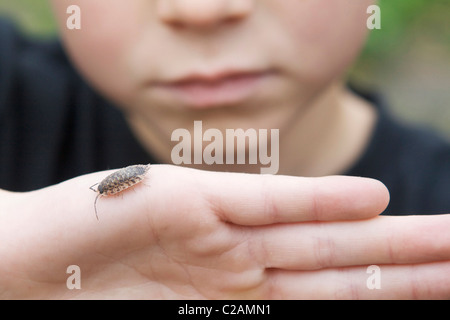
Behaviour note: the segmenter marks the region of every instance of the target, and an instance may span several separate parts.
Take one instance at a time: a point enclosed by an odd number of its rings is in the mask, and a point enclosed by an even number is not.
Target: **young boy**
[[[2,261],[0,286],[3,297],[92,298],[450,298],[450,263],[449,216],[377,217],[382,212],[394,215],[450,213],[450,145],[432,134],[404,127],[391,119],[383,107],[348,90],[343,75],[360,50],[366,38],[367,7],[374,1],[318,0],[311,1],[199,0],[80,0],[76,2],[81,11],[81,29],[68,29],[67,2],[53,1],[69,63],[59,45],[34,43],[21,38],[9,24],[1,24],[0,81],[0,186],[7,191],[0,192],[0,236]],[[261,167],[247,161],[243,164],[197,161],[195,170],[167,165],[153,165],[143,182],[121,197],[98,198],[99,223],[95,218],[93,205],[95,194],[88,187],[102,180],[107,173],[81,174],[140,163],[173,164],[174,132],[181,128],[195,136],[201,120],[202,132],[227,132],[230,128],[279,130],[279,139],[269,139],[278,150],[278,176],[234,173],[228,171],[257,173]],[[80,288],[70,290],[66,271],[73,263],[81,269]],[[382,285],[369,286],[367,270],[376,264]],[[243,149],[223,147],[223,153],[250,151],[255,145]]]

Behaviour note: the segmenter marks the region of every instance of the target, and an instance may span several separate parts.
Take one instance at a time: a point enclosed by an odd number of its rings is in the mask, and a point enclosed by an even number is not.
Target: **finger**
[[[446,276],[450,273],[450,261],[426,264],[410,265],[392,265],[366,266],[305,272],[271,270],[267,271],[267,291],[271,293],[271,298],[280,299],[450,299],[450,277]]]
[[[336,176],[317,178],[305,178],[285,176],[254,175],[214,173],[209,173],[209,180],[204,188],[206,197],[213,208],[220,218],[226,221],[242,225],[260,225],[278,223],[337,220],[362,219],[373,217],[381,213],[386,207],[389,201],[389,194],[385,186],[379,181],[363,178]]]
[[[377,217],[369,220],[346,222],[305,223],[293,225],[280,225],[262,228],[251,231],[254,237],[249,244],[260,264],[267,268],[276,268],[294,270],[314,270],[326,268],[373,264],[408,264],[450,260],[450,237],[448,231],[450,227],[450,215],[435,216]]]

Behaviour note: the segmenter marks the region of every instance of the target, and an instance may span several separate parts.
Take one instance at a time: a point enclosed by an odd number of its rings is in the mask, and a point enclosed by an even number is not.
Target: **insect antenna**
[[[99,185],[99,183],[97,183],[93,185],[89,188],[93,191],[96,192],[98,191],[93,188],[93,187],[97,185]]]
[[[97,201],[101,194],[99,193],[96,197],[94,203],[95,212],[97,220],[99,220],[96,206]]]

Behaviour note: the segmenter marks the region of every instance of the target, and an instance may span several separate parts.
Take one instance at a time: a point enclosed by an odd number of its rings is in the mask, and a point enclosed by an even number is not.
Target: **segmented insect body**
[[[97,201],[100,196],[108,196],[117,194],[135,185],[143,180],[146,174],[150,168],[150,164],[146,165],[133,165],[119,170],[109,175],[99,183],[92,185],[90,189],[98,193],[98,194],[94,202],[94,206],[97,219],[98,221],[98,217],[96,205]],[[92,188],[97,185],[98,185],[97,189]]]

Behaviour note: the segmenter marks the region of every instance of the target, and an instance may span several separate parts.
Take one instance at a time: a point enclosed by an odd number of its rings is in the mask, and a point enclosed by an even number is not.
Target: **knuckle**
[[[336,259],[336,250],[334,241],[324,232],[320,232],[323,234],[313,238],[313,247],[312,249],[314,253],[314,261],[315,267],[319,269],[323,269],[328,268],[334,266]]]
[[[280,210],[276,200],[273,195],[274,194],[272,184],[270,179],[266,176],[261,176],[262,180],[261,187],[259,195],[261,200],[262,206],[262,210],[261,214],[265,217],[263,219],[269,223],[278,222],[280,217]]]

